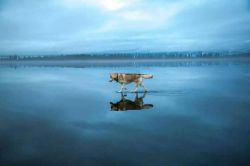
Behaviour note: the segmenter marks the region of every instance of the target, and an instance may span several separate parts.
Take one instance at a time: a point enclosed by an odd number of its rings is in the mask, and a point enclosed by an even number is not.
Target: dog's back
[[[153,78],[153,75],[151,74],[146,74],[130,73],[115,73],[111,74],[111,76],[112,78],[117,80],[117,82],[123,83],[127,83],[136,82],[140,80],[141,79],[148,79]]]
[[[139,80],[141,76],[140,74],[136,74],[124,73],[120,73],[122,74],[118,74],[118,78],[119,82],[128,83],[135,82]]]

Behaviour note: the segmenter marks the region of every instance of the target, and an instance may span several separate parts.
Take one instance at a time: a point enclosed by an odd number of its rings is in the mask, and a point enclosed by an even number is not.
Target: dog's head
[[[108,81],[113,82],[111,81],[116,80],[117,82],[118,78],[118,73],[111,73],[110,76],[110,80]]]

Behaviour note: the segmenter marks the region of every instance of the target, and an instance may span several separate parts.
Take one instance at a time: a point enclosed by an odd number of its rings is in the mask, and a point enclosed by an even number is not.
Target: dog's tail
[[[142,74],[141,77],[145,79],[149,79],[153,78],[153,75],[151,74]]]

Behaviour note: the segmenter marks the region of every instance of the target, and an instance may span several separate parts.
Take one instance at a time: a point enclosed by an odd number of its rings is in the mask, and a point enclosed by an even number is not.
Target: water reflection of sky
[[[90,68],[80,69],[58,68],[20,68],[16,69],[6,68],[0,69],[0,162],[4,165],[70,165],[74,164],[91,165],[182,165],[233,165],[246,162],[249,152],[247,146],[250,141],[248,137],[249,129],[250,106],[249,99],[249,77],[250,69],[245,66],[219,66],[215,67],[181,67],[177,68],[171,67],[119,68]],[[120,94],[114,92],[119,89],[119,85],[108,82],[108,74],[113,71],[122,72],[137,72],[154,74],[153,80],[144,80],[149,92],[143,102],[154,104],[153,111],[136,111],[116,112],[110,111],[110,101],[120,101]],[[128,93],[127,98],[134,99],[134,94]]]

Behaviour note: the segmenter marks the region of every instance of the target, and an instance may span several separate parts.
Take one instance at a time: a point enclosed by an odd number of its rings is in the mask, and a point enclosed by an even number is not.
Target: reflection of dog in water
[[[140,110],[153,108],[153,104],[144,104],[143,99],[146,95],[146,91],[143,95],[144,96],[138,97],[138,93],[137,92],[134,100],[134,101],[127,99],[125,97],[123,93],[121,93],[121,99],[120,101],[115,103],[111,102],[110,103],[111,111],[119,111],[136,110]]]

